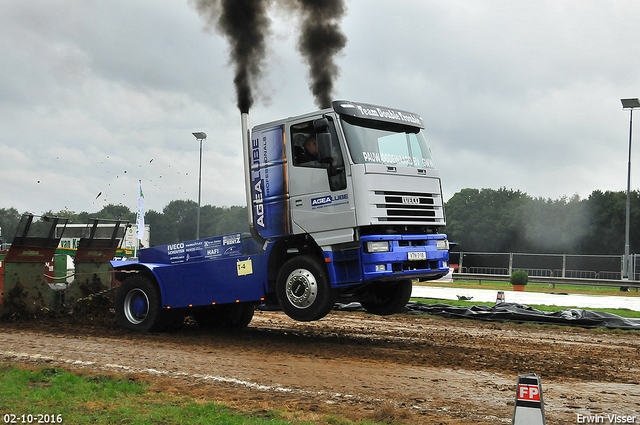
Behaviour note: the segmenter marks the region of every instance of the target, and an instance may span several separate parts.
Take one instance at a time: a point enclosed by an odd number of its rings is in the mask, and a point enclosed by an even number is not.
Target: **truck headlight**
[[[449,243],[447,239],[438,239],[436,242],[438,251],[439,250],[449,250]]]
[[[370,241],[366,243],[366,252],[370,253],[389,252],[390,250],[390,246],[388,241]]]

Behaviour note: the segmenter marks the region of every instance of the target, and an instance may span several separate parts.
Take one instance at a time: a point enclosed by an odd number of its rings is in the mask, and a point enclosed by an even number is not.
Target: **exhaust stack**
[[[249,123],[249,116],[248,112],[242,112],[241,115],[242,140],[243,148],[245,175],[245,190],[249,229],[252,236],[256,241],[262,245],[265,241],[263,237],[258,233],[254,226],[253,214],[254,208],[251,189],[252,182],[251,177],[252,172],[251,167],[251,157],[250,153],[251,145],[251,139]]]

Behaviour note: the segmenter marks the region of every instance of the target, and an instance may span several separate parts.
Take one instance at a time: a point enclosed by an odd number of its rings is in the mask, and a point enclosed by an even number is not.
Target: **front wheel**
[[[361,300],[361,304],[367,312],[378,315],[389,315],[403,312],[410,299],[412,291],[412,280],[403,280],[395,283],[379,283],[375,284],[368,290],[368,298]]]
[[[114,302],[114,306],[116,319],[121,328],[141,332],[148,332],[154,330],[160,325],[161,319],[161,299],[158,287],[151,281],[147,278],[141,275],[134,275],[124,280],[117,291]]]
[[[294,320],[307,322],[317,320],[327,315],[333,307],[336,297],[336,293],[331,287],[326,267],[314,257],[303,255],[290,258],[282,267],[277,277],[276,292],[279,303],[286,314]]]

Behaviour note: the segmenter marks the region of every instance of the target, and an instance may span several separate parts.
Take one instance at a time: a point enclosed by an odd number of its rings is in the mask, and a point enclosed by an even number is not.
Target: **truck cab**
[[[270,290],[288,315],[298,320],[315,320],[328,312],[336,299],[360,302],[367,310],[377,314],[390,314],[402,310],[410,297],[412,281],[437,279],[448,272],[448,243],[445,235],[438,233],[438,227],[446,225],[440,180],[424,132],[424,124],[420,115],[395,109],[346,101],[334,101],[331,108],[254,127],[247,148],[247,194],[252,232],[262,242],[273,245]],[[304,268],[310,263],[329,280],[322,285],[317,282],[323,278]],[[298,264],[297,258],[304,258],[303,265]],[[291,261],[295,266],[281,267]]]

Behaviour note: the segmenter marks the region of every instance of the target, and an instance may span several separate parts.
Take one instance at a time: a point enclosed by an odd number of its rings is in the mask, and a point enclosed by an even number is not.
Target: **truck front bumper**
[[[449,270],[449,258],[448,243],[444,234],[425,234],[421,235],[369,235],[361,237],[362,248],[361,249],[363,273],[364,282],[410,279],[420,279],[429,280],[444,276]],[[387,243],[388,250],[384,249]]]

